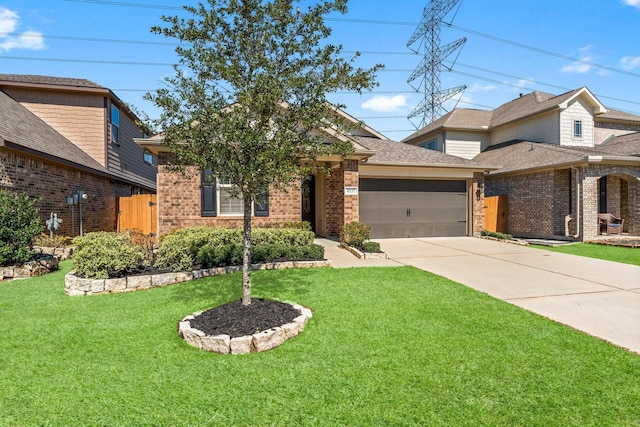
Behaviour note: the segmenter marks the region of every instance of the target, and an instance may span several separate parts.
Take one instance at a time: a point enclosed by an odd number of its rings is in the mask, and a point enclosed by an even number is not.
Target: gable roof
[[[106,90],[107,88],[91,81],[86,79],[68,78],[57,77],[37,75],[2,74],[1,74],[0,75],[0,84],[19,84],[38,85],[81,88],[102,89]]]
[[[450,155],[440,152],[389,140],[385,140],[369,137],[355,137],[358,144],[375,153],[366,161],[367,165],[423,166],[434,167],[459,168],[482,170],[485,171],[496,169],[486,163]]]
[[[630,134],[612,137],[598,146],[610,153],[626,156],[636,156],[640,157],[640,132],[636,132]]]
[[[476,156],[474,160],[480,162],[494,164],[500,168],[490,173],[491,175],[518,172],[524,172],[542,169],[565,167],[586,163],[617,162],[631,162],[640,164],[640,157],[627,154],[619,154],[607,147],[599,146],[593,148],[583,147],[569,147],[546,143],[518,140],[514,140],[491,146]]]
[[[595,115],[603,115],[609,112],[605,107],[585,86],[559,95],[554,95],[544,92],[536,91],[523,95],[500,106],[493,110],[484,110],[457,108],[406,138],[401,142],[409,142],[423,135],[442,129],[488,131],[500,126],[535,115],[554,110],[567,108],[570,102],[582,96],[592,108]],[[610,117],[615,119],[616,115],[612,113]]]

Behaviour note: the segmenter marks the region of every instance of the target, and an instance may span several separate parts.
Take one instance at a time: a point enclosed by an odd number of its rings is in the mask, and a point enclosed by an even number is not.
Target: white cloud
[[[582,74],[588,73],[592,69],[592,65],[590,63],[594,61],[594,57],[589,53],[593,45],[588,45],[578,49],[578,56],[580,60],[569,65],[562,67],[561,72],[571,73]]]
[[[9,51],[13,49],[42,50],[46,48],[43,37],[40,33],[33,31],[26,31],[21,34],[13,35],[18,25],[19,17],[17,13],[6,8],[0,7],[0,53]]]
[[[627,5],[640,8],[640,0],[623,0],[623,3]]]
[[[497,86],[493,85],[482,85],[476,82],[469,89],[468,87],[467,91],[470,92],[489,91],[497,89]]]
[[[635,57],[627,56],[623,57],[620,61],[621,68],[628,71],[632,70],[636,68],[640,67],[640,56]],[[640,0],[637,1],[640,3]]]
[[[372,99],[368,100],[361,105],[362,108],[378,112],[390,112],[397,111],[401,108],[407,106],[407,97],[403,95],[397,95],[392,97],[380,96],[374,96]]]
[[[508,81],[504,81],[503,83],[507,86],[513,87],[515,90],[523,88],[530,84],[534,83],[532,79],[528,78],[524,78],[526,79],[521,79],[516,82],[517,83],[512,83]]]

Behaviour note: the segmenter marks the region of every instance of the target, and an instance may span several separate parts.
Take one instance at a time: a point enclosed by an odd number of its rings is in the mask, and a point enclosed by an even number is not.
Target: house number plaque
[[[350,187],[346,186],[345,189],[345,195],[358,195],[358,187]]]

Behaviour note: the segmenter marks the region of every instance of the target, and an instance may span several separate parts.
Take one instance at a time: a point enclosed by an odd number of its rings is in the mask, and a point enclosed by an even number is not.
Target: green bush
[[[356,222],[351,222],[344,225],[342,231],[342,241],[350,246],[362,249],[365,241],[368,241],[370,238],[370,227],[363,223],[355,221]]]
[[[278,261],[311,260],[320,260],[324,259],[324,249],[321,245],[313,244],[299,246],[295,246],[276,244],[260,244],[252,247],[251,252],[252,263],[262,263]],[[242,264],[242,246],[238,244],[233,243],[226,245],[207,245],[202,247],[198,252],[197,261],[204,267],[216,267]]]
[[[34,206],[38,199],[33,199],[29,197],[24,193],[16,195],[8,193],[4,190],[0,190],[0,265],[11,265],[25,262],[30,260],[33,255],[32,246],[34,238],[43,231],[44,227],[42,220],[40,219],[38,209]]]
[[[311,224],[307,221],[291,221],[283,223],[282,228],[287,228],[298,229],[306,231],[312,231],[312,229]]]
[[[368,241],[363,244],[363,252],[368,253],[379,253],[380,251],[380,245],[378,242]]]
[[[58,248],[62,247],[71,246],[73,238],[69,236],[59,235],[55,235],[54,234],[52,238],[49,234],[44,233],[34,238],[34,244],[38,246]]]
[[[482,230],[480,235],[485,236],[492,237],[503,240],[511,240],[513,239],[512,235],[498,232],[494,232],[486,230]]]
[[[315,234],[309,230],[290,228],[271,229],[263,228],[257,228],[252,231],[252,244],[257,246],[265,244],[274,245],[279,245],[302,246],[312,244],[315,238]]]
[[[103,279],[114,277],[134,271],[143,265],[144,251],[142,247],[133,243],[130,234],[126,233],[102,232],[93,232],[74,238],[73,243],[77,246],[72,257],[74,268],[78,275],[86,278]]]

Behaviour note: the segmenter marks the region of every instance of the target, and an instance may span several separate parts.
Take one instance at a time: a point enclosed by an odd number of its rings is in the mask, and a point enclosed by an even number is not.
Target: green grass
[[[534,247],[547,250],[588,257],[624,263],[636,265],[640,265],[640,248],[634,248],[584,243],[564,245],[553,247],[546,246],[532,245]]]
[[[182,316],[240,298],[239,274],[205,279],[136,293],[72,298],[63,293],[63,273],[71,267],[64,261],[62,271],[34,279],[0,283],[0,359],[0,426],[9,426],[413,426],[640,426],[640,356],[613,346],[440,277],[412,268],[320,269],[254,272],[254,296],[294,301],[315,310],[304,332],[273,351],[241,356],[210,354],[185,344],[176,333],[177,323]]]

